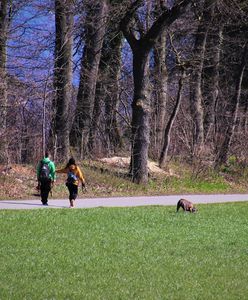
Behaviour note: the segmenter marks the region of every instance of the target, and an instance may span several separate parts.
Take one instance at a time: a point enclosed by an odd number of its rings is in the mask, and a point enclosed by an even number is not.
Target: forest
[[[230,157],[234,157],[244,164],[248,164],[248,71],[247,67],[248,49],[248,2],[244,0],[41,0],[0,0],[0,164],[15,164],[36,163],[48,148],[56,162],[62,162],[73,156],[81,160],[121,155],[130,157],[130,175],[134,183],[145,184],[148,180],[147,158],[156,161],[161,168],[165,168],[170,160],[177,158],[190,162],[205,163],[215,169],[227,163]]]

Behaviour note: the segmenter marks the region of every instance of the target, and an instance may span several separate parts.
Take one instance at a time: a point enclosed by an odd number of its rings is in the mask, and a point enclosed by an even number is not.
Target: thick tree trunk
[[[99,148],[99,140],[97,138],[97,134],[103,135],[105,139],[100,144],[104,144],[104,148],[111,152],[115,152],[121,145],[121,138],[117,122],[117,114],[119,102],[119,86],[121,63],[121,47],[123,38],[116,25],[111,22],[108,27],[102,49],[102,53],[99,68],[98,79],[97,83],[91,130],[90,131],[89,147],[93,153]],[[99,124],[101,119],[101,125]]]
[[[0,3],[0,136],[1,140],[0,147],[0,162],[4,163],[7,162],[7,146],[6,125],[7,119],[6,121],[7,109],[7,89],[6,66],[6,62],[7,58],[6,51],[7,33],[8,25],[8,0],[1,0]]]
[[[166,44],[167,38],[167,31],[163,31],[158,39],[154,47],[154,68],[153,72],[154,76],[154,81],[153,92],[154,96],[151,102],[151,107],[152,111],[151,116],[151,141],[150,152],[155,159],[159,159],[163,141],[163,135],[165,126],[166,108],[167,100],[168,76],[166,60],[167,48]],[[158,15],[165,9],[168,2],[167,0],[160,0],[154,2],[154,12],[155,16]]]
[[[73,28],[73,22],[72,1],[70,0],[62,1],[64,0],[55,0],[55,15],[56,29],[55,52],[54,86],[55,90],[55,98],[53,103],[55,116],[52,124],[53,128],[52,144],[54,145],[57,140],[57,160],[66,159],[69,157],[69,106],[71,102],[72,84],[72,58]]]
[[[239,70],[235,89],[235,94],[232,100],[231,106],[230,117],[230,121],[226,131],[225,138],[220,148],[215,160],[215,167],[218,167],[226,163],[228,158],[228,154],[232,140],[235,130],[238,115],[238,111],[240,99],[241,91],[241,86],[243,78],[244,72],[247,62],[248,56],[247,52],[248,48],[246,43],[245,47],[243,52],[242,59]]]
[[[87,4],[87,13],[85,25],[85,44],[83,56],[81,62],[80,80],[74,121],[72,127],[70,134],[70,144],[75,147],[82,157],[88,155],[88,149],[89,135],[92,122],[92,117],[95,95],[96,85],[103,40],[106,28],[106,20],[108,8],[107,1],[96,1]]]
[[[165,167],[167,158],[168,156],[168,151],[170,143],[170,137],[172,128],[178,112],[182,97],[182,93],[183,83],[185,76],[185,71],[183,68],[183,72],[180,79],[179,80],[179,84],[176,102],[175,106],[168,122],[164,132],[164,138],[163,147],[160,155],[159,162],[159,167],[161,168]]]
[[[165,125],[166,110],[167,96],[167,84],[168,76],[166,62],[166,37],[167,33],[165,30],[161,35],[156,44],[154,48],[154,64],[155,62],[154,71],[154,81],[155,79],[154,88],[155,100],[151,104],[153,113],[152,122],[153,126],[151,127],[155,129],[151,134],[151,141],[153,153],[157,159],[159,157],[162,146],[163,140],[163,136]]]
[[[176,3],[169,11],[167,8],[153,24],[144,36],[138,40],[130,27],[131,22],[133,19],[136,11],[143,1],[141,0],[137,0],[132,3],[130,8],[124,17],[121,22],[121,29],[125,37],[131,46],[133,54],[133,68],[134,90],[134,96],[132,106],[132,145],[130,169],[131,174],[134,182],[141,183],[147,183],[148,179],[148,172],[147,161],[148,157],[149,135],[150,128],[149,124],[150,110],[150,98],[148,86],[148,59],[150,51],[160,36],[185,10],[191,1],[190,0],[186,0]]]
[[[194,145],[194,152],[198,153],[202,149],[204,142],[204,113],[202,105],[203,101],[202,96],[202,76],[203,70],[204,60],[206,49],[206,42],[214,11],[216,0],[205,0],[203,13],[198,29],[196,36],[195,46],[194,53],[194,63],[192,77],[191,93],[192,113],[195,124]]]
[[[150,130],[149,122],[150,114],[150,98],[148,86],[149,80],[148,72],[149,68],[148,63],[148,58],[149,52],[144,52],[140,49],[133,52],[133,67],[134,89],[134,96],[132,106],[132,136],[131,141],[132,149],[131,154],[130,173],[134,182],[146,184],[148,180],[148,169],[147,165],[148,155],[149,140]]]

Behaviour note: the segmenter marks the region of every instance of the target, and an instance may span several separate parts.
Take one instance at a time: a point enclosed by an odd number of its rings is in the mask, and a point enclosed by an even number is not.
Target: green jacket
[[[48,164],[50,171],[49,177],[50,177],[53,182],[56,178],[55,172],[56,170],[54,162],[52,162],[49,158],[45,157],[38,163],[37,170],[37,179],[39,178],[40,170],[41,163],[45,163]]]

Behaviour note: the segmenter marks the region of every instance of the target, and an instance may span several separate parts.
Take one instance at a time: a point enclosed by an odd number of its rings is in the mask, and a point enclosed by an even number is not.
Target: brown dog
[[[196,212],[196,208],[194,207],[193,203],[192,203],[189,201],[185,199],[180,199],[177,204],[177,213],[181,206],[184,211],[188,211],[194,213],[192,212]]]

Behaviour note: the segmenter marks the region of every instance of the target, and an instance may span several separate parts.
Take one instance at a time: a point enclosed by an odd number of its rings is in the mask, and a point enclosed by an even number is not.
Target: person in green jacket
[[[48,205],[48,195],[52,188],[52,186],[56,178],[55,176],[55,172],[56,170],[54,162],[50,160],[49,156],[50,156],[48,152],[46,152],[44,158],[38,163],[37,168],[37,174],[38,188],[40,189],[41,201],[43,205]]]

